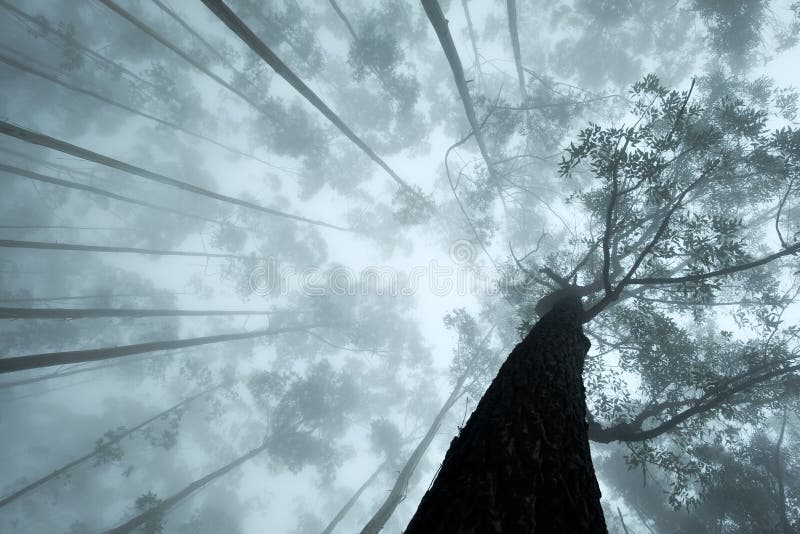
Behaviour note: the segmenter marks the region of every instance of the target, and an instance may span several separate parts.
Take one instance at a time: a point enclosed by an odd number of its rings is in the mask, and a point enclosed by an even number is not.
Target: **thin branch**
[[[780,251],[769,255],[757,260],[705,273],[675,277],[668,277],[664,278],[656,277],[631,278],[628,282],[629,285],[643,285],[676,284],[698,282],[706,279],[730,275],[764,265],[769,263],[784,256],[797,254],[800,250],[800,242]]]

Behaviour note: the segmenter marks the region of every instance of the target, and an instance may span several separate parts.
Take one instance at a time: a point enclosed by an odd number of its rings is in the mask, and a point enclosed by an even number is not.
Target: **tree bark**
[[[590,345],[582,330],[579,318],[582,310],[579,300],[571,297],[556,304],[533,328],[525,339],[511,353],[460,434],[452,441],[436,480],[423,498],[405,534],[514,533],[607,533],[600,502],[600,492],[592,463],[587,432],[585,394],[582,379],[584,359]]]

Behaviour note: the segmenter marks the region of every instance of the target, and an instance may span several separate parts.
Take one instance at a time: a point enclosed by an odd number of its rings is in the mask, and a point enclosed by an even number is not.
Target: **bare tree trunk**
[[[140,309],[118,308],[91,308],[87,309],[61,308],[16,308],[0,307],[0,319],[70,319],[116,317],[144,318],[149,317],[214,316],[229,316],[272,315],[283,312],[272,310],[192,310],[170,309]]]
[[[154,4],[158,7],[178,24],[188,32],[198,41],[204,45],[206,49],[217,57],[223,65],[234,71],[238,70],[218,51],[216,47],[207,41],[177,14],[160,0],[152,0]]]
[[[202,0],[205,5],[235,34],[279,74],[285,80],[331,122],[338,129],[370,158],[389,174],[402,188],[428,205],[428,200],[404,181],[398,174],[359,137],[293,72],[288,68],[268,46],[245,25],[243,21],[220,0]]]
[[[0,299],[0,302],[7,303],[45,302],[50,301],[86,300],[95,299],[104,299],[120,297],[148,298],[157,297],[161,297],[169,295],[173,295],[173,293],[169,293],[159,294],[160,293],[148,294],[118,294],[108,293],[106,294],[89,295],[79,296],[61,296],[53,297],[25,298],[4,298]],[[182,294],[180,293],[174,293],[175,294]]]
[[[579,300],[573,297],[561,301],[536,324],[525,339],[511,353],[459,435],[452,441],[437,478],[422,500],[405,534],[517,533],[607,533],[600,501],[600,492],[592,463],[587,432],[585,396],[582,380],[582,370],[589,343],[582,330],[579,318],[583,310]]]
[[[0,120],[0,133],[37,145],[45,147],[89,161],[97,163],[117,170],[202,196],[225,202],[263,213],[338,230],[352,232],[352,230],[324,222],[286,213],[247,201],[221,194],[144,169],[79,147],[68,143],[15,125],[5,121]]]
[[[477,44],[477,40],[468,5],[468,0],[462,0],[462,4],[467,24],[468,31],[473,51],[478,84],[483,89],[483,76]]]
[[[388,465],[388,461],[385,461],[377,467],[377,468],[370,476],[357,490],[339,511],[322,532],[322,534],[331,534],[340,521],[344,518],[349,511],[355,504],[363,492],[376,480],[378,476]]]
[[[493,163],[490,157],[486,143],[476,116],[473,103],[464,74],[462,65],[450,33],[447,22],[437,0],[422,0],[423,7],[437,35],[441,45],[450,65],[454,80],[463,104],[467,118],[471,127],[480,151],[494,186],[500,193],[500,182]]]
[[[0,5],[21,19],[30,24],[34,25],[46,34],[52,34],[59,38],[67,47],[78,51],[82,54],[91,58],[98,63],[106,66],[117,73],[123,73],[137,82],[147,86],[152,89],[157,96],[162,96],[153,83],[140,77],[140,76],[121,65],[75,40],[73,36],[68,35],[49,25],[43,17],[35,17],[28,14],[4,0],[0,0]]]
[[[285,333],[302,331],[323,325],[315,325],[286,327],[265,329],[248,332],[153,342],[103,348],[38,354],[34,355],[0,358],[0,374],[73,363],[108,360],[138,354],[179,349],[217,343],[271,336]]]
[[[775,471],[778,489],[779,513],[783,534],[796,534],[796,532],[792,527],[788,518],[786,506],[786,501],[784,475],[784,467],[782,457],[781,449],[783,442],[787,420],[787,411],[784,407],[782,422],[778,440],[775,447]]]
[[[228,151],[234,154],[254,160],[271,167],[275,166],[253,155],[220,142],[203,134],[192,131],[176,123],[162,119],[114,100],[95,92],[70,83],[31,66],[31,62],[24,63],[0,52],[0,61],[29,74],[37,76],[75,92],[88,96],[137,116],[148,119],[181,132],[185,134],[205,141]]]
[[[0,382],[0,390],[7,389],[18,386],[31,384],[64,377],[96,371],[106,368],[117,367],[123,365],[130,365],[160,357],[160,355],[156,354],[151,356],[133,360],[125,360],[88,367],[82,367],[78,364],[67,369],[41,375],[27,379],[14,381]]]
[[[176,45],[150,27],[142,21],[111,0],[97,0],[107,7],[167,48],[189,64],[224,88],[236,95],[248,104],[271,120],[276,120],[277,117],[273,111],[263,104],[255,101],[246,94],[217,75],[212,72],[193,57],[182,50]]]
[[[10,504],[21,497],[48,482],[66,473],[75,467],[96,456],[104,449],[117,443],[153,422],[176,411],[195,400],[225,385],[219,384],[191,396],[126,430],[115,434],[109,439],[102,438],[98,441],[98,445],[89,452],[67,463],[44,476],[30,483],[9,495],[0,499],[0,508]]]
[[[405,497],[409,481],[422,458],[438,432],[446,415],[463,392],[462,386],[464,381],[462,376],[443,405],[423,438],[411,454],[396,480],[387,498],[370,520],[361,530],[361,534],[376,534],[380,532],[399,504]]]
[[[52,184],[71,189],[85,191],[97,195],[163,212],[172,214],[191,219],[202,221],[224,227],[235,228],[249,231],[253,230],[199,215],[196,215],[171,208],[161,206],[121,195],[96,187],[43,175],[38,173],[17,167],[0,163],[0,172],[4,172],[28,178],[39,182]]]
[[[125,253],[160,256],[179,256],[233,259],[251,259],[252,257],[242,255],[219,253],[208,253],[200,251],[178,251],[128,247],[87,245],[77,244],[42,242],[17,240],[0,240],[0,247],[7,248],[14,248],[48,250],[77,251],[92,252]]]
[[[348,31],[351,35],[354,41],[358,41],[358,37],[353,27],[348,19],[336,1],[337,0],[329,0],[330,4],[336,13],[345,25]]]
[[[517,15],[516,0],[507,0],[507,6],[509,30],[515,62],[520,89],[520,94],[523,105],[526,105],[528,99],[523,68],[522,65],[517,20]]]
[[[201,478],[196,480],[178,492],[165,499],[155,506],[134,517],[117,527],[107,530],[104,534],[126,534],[149,521],[156,521],[187,497],[259,454],[267,448],[266,442],[233,461]]]

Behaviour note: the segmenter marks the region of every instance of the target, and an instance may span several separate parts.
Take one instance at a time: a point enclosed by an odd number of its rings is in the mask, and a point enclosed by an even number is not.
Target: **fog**
[[[568,459],[575,452],[550,429],[574,429],[592,462],[575,461],[601,491],[602,517],[589,533],[800,532],[800,270],[800,134],[797,129],[800,2],[762,0],[594,1],[220,0],[0,0],[0,437],[0,533],[402,533],[425,499],[454,517],[504,517],[506,532],[533,532],[510,519],[528,515],[500,493],[519,490],[512,480],[549,478],[513,467],[541,449]],[[500,393],[527,387],[501,379],[514,346],[544,346],[572,328],[591,342],[572,375],[575,395],[540,376],[532,389],[570,409],[553,415],[533,400],[529,411],[545,418],[534,453],[510,447],[528,433],[475,410],[491,384]],[[566,295],[582,304],[552,335],[529,330],[560,310]],[[478,443],[476,435],[497,437],[495,452],[462,458],[454,446]],[[594,502],[590,490],[559,494],[539,481],[530,485],[560,501]],[[442,498],[453,479],[476,504]],[[470,467],[497,477],[500,490],[465,474]],[[462,527],[418,527],[413,532],[467,532]],[[569,475],[558,467],[556,488],[570,488]]]

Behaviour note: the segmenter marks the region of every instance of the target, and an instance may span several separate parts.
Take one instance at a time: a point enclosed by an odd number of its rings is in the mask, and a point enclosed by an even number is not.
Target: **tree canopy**
[[[1,0],[0,174],[7,192],[0,197],[0,419],[4,457],[0,466],[0,531],[16,533],[365,532],[402,532],[439,471],[442,460],[515,345],[565,296],[581,299],[579,321],[592,344],[583,366],[588,433],[609,532],[800,532],[800,194],[800,131],[797,126],[800,3],[788,1],[566,2],[214,0],[192,3],[140,0],[32,1]]]

